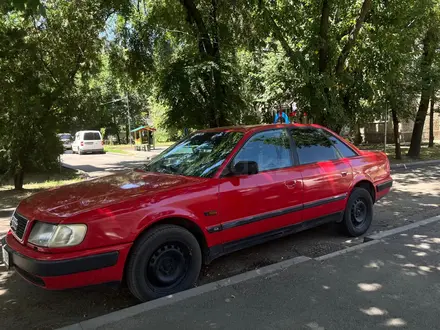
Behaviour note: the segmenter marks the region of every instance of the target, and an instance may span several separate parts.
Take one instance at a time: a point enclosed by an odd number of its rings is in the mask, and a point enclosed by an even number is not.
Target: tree
[[[116,42],[115,53],[119,53],[125,64],[125,72],[132,72],[132,78],[136,81],[144,80],[157,94],[157,98],[169,109],[167,113],[167,124],[176,128],[192,127],[196,128],[222,126],[237,122],[239,110],[245,106],[239,92],[240,86],[237,58],[237,50],[234,35],[235,25],[227,22],[233,13],[233,7],[225,2],[183,0],[179,2],[163,0],[140,2],[139,8],[134,8],[134,13],[127,18],[120,18]]]
[[[423,29],[423,22],[427,4],[419,1],[409,0],[407,1],[380,3],[373,7],[373,22],[367,32],[367,37],[359,50],[360,60],[358,65],[363,64],[371,86],[375,93],[371,101],[372,110],[378,117],[382,117],[385,110],[391,110],[391,116],[393,124],[393,130],[395,145],[395,159],[401,159],[400,137],[399,126],[400,121],[413,118],[414,114],[415,101],[418,93],[418,87],[413,77],[417,75],[415,67],[415,62],[420,55],[420,52],[415,41],[421,36]]]
[[[3,19],[0,23],[0,70],[2,74],[0,81],[0,143],[2,171],[5,176],[14,176],[14,185],[17,190],[22,188],[25,173],[36,170],[51,170],[57,165],[59,155],[62,149],[56,135],[59,124],[63,117],[73,117],[78,108],[69,107],[70,102],[80,99],[76,96],[81,92],[81,87],[99,67],[98,57],[101,47],[101,41],[98,36],[103,27],[110,10],[92,1],[68,1],[45,1],[44,10],[45,16],[30,10],[19,11],[9,10],[3,14]]]
[[[439,31],[439,19],[438,8],[434,7],[430,12],[428,18],[429,23],[422,43],[423,45],[423,53],[420,66],[421,88],[420,104],[416,115],[408,156],[414,158],[418,158],[420,154],[423,131],[425,121],[428,109],[430,98],[433,92],[433,87],[432,66],[434,62],[436,53],[439,43],[439,39],[438,35]]]

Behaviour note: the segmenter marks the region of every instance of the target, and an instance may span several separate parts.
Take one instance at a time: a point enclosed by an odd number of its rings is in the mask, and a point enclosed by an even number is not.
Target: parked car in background
[[[75,139],[72,145],[72,152],[81,155],[85,153],[104,153],[104,145],[100,131],[80,131],[75,134]]]
[[[70,133],[61,133],[56,135],[58,136],[58,137],[62,143],[65,150],[70,149],[72,149],[72,137]]]
[[[37,193],[21,202],[12,216],[11,228],[3,244],[4,261],[8,267],[14,266],[18,273],[33,284],[49,289],[64,289],[125,280],[134,296],[143,301],[169,295],[192,287],[197,281],[202,264],[237,250],[330,222],[337,222],[349,236],[360,236],[368,230],[373,220],[373,204],[390,191],[393,182],[387,156],[382,152],[362,151],[332,132],[318,125],[275,124],[267,125],[219,128],[195,132],[151,160],[143,170],[134,170]],[[87,144],[88,132],[77,132],[77,141],[85,144],[73,147],[79,153]]]

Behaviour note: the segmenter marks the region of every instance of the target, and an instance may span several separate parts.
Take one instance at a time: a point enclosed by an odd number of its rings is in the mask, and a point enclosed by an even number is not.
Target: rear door
[[[84,146],[84,150],[98,150],[102,148],[101,136],[99,132],[84,132],[83,134]]]
[[[224,242],[237,241],[252,236],[252,239],[262,239],[261,235],[278,235],[274,230],[301,221],[302,187],[301,173],[293,167],[294,163],[291,142],[286,129],[276,129],[256,133],[247,141],[232,160],[232,166],[239,161],[256,161],[259,167],[259,173],[252,175],[243,175],[220,178],[219,191],[219,196],[222,224],[216,229],[224,232]],[[241,247],[247,244],[243,241]],[[254,237],[260,233],[260,237]]]
[[[291,132],[295,145],[295,155],[299,164],[297,170],[301,173],[303,182],[304,192],[304,199],[303,220],[325,220],[329,218],[339,219],[345,207],[348,192],[350,188],[353,177],[353,171],[348,159],[342,156],[335,146],[335,142],[325,135],[323,131],[319,129],[307,127],[308,128],[293,128]]]

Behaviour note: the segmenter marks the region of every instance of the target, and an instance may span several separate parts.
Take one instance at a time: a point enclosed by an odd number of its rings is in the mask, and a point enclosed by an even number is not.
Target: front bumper
[[[49,255],[45,253],[41,253],[41,259],[35,257],[35,251],[18,243],[12,235],[9,235],[2,239],[1,243],[5,248],[9,255],[9,261],[10,267],[15,269],[24,279],[36,285],[49,289],[65,289],[100,284],[110,282],[118,282],[122,281],[124,266],[131,244],[120,245],[104,249],[100,249],[96,251],[88,251],[88,255],[83,255],[76,257],[71,256],[64,258],[56,259],[57,255]],[[32,257],[25,255],[26,250],[32,250]]]

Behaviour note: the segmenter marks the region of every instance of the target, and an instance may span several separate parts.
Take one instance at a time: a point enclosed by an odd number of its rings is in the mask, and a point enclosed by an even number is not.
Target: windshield
[[[172,147],[155,158],[145,166],[146,171],[199,177],[212,177],[216,172],[241,138],[243,137],[243,133],[237,132],[200,132],[194,134]]]
[[[69,134],[60,134],[58,135],[59,139],[64,140],[69,140],[71,139],[71,135]]]

